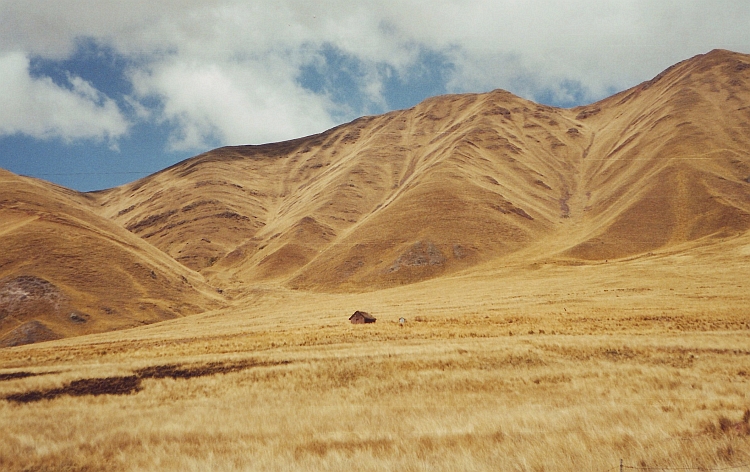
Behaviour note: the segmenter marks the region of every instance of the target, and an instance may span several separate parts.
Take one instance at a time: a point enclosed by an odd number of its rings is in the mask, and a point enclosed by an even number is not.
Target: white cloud
[[[39,138],[52,138],[57,137],[67,141],[82,139],[107,140],[114,145],[114,140],[127,132],[128,123],[119,110],[116,104],[79,77],[68,77],[70,88],[60,87],[48,78],[33,78],[29,72],[29,61],[22,53],[9,53],[0,56],[0,110],[0,135],[10,135],[20,133]]]
[[[563,79],[578,81],[589,90],[589,99],[601,98],[613,88],[620,90],[651,78],[673,63],[716,48],[726,48],[750,53],[750,37],[746,33],[750,20],[750,3],[742,0],[718,0],[711,2],[697,0],[661,1],[584,0],[482,1],[469,3],[458,0],[435,0],[426,8],[418,2],[409,2],[410,11],[400,16],[395,8],[388,17],[398,30],[411,34],[415,41],[444,49],[454,46],[451,55],[457,66],[450,86],[455,91],[484,90],[495,87],[509,88],[530,98],[544,89],[555,89]]]
[[[347,103],[333,104],[330,94],[312,94],[296,81],[302,66],[317,61],[325,44],[359,61],[366,72],[355,77],[362,101],[377,105],[386,104],[383,69],[404,73],[419,60],[421,49],[441,52],[453,63],[446,88],[458,92],[505,88],[529,98],[556,97],[560,102],[573,98],[564,83],[577,83],[588,101],[647,80],[677,61],[720,47],[750,53],[750,3],[745,0],[533,0],[398,0],[330,0],[324,1],[295,0],[129,0],[0,0],[0,56],[16,51],[56,59],[70,56],[79,38],[91,38],[134,60],[130,75],[136,92],[130,98],[134,118],[156,117],[179,126],[171,144],[176,148],[199,148],[213,141],[230,144],[286,139],[326,129],[349,105],[350,115],[368,111]],[[109,117],[118,116],[113,104],[73,80],[70,91],[41,80],[31,80],[26,73],[26,93],[57,91],[57,97],[75,98],[77,104]],[[36,115],[27,107],[16,107],[14,120],[30,125]],[[82,114],[67,126],[85,130],[88,115]],[[146,110],[146,97],[159,97],[162,107]],[[119,136],[113,120],[108,136]],[[22,100],[36,101],[31,94]],[[62,129],[62,123],[47,128]]]
[[[162,119],[178,125],[179,132],[172,138],[171,145],[174,150],[194,149],[204,147],[215,141],[222,143],[268,142],[310,134],[333,126],[329,111],[332,106],[324,97],[317,96],[301,88],[293,79],[295,73],[284,60],[266,58],[262,63],[228,62],[220,63],[186,62],[176,59],[156,65],[149,72],[139,71],[132,76],[137,96],[141,97],[156,96],[163,101]]]

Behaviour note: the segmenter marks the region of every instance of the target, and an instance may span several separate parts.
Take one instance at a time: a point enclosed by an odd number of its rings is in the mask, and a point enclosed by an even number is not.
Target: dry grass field
[[[750,270],[729,262],[750,256],[748,241],[729,240],[713,254],[699,248],[676,256],[665,254],[608,264],[515,267],[376,292],[356,294],[307,294],[260,285],[234,308],[135,329],[21,347],[0,351],[0,437],[0,467],[4,470],[430,470],[605,471],[624,464],[652,470],[750,468],[750,326],[745,293]],[[355,308],[369,309],[379,319],[374,325],[350,325],[346,318]]]
[[[122,187],[85,195],[0,169],[0,471],[244,471],[332,470],[600,472],[626,470],[750,470],[750,164],[750,56],[715,50],[677,65],[650,81],[589,106],[562,110],[541,106],[503,92],[434,97],[411,109],[360,119],[321,134],[283,143],[219,148]],[[347,319],[357,309],[375,315],[377,323],[353,326]]]

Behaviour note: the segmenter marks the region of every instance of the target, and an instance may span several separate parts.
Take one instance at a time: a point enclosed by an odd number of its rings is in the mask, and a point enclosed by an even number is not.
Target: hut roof
[[[348,319],[350,320],[358,315],[363,317],[366,321],[367,320],[375,321],[377,319],[375,317],[366,312],[360,311],[355,311],[354,314]]]

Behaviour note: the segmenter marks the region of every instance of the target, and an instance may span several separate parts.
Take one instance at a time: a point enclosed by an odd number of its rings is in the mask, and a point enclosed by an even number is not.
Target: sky
[[[0,168],[53,182],[83,192],[125,184],[218,146],[276,142],[317,133],[355,118],[410,107],[431,96],[449,93],[485,92],[500,88],[542,104],[569,107],[590,103],[650,79],[674,63],[719,48],[750,54],[750,3],[746,0],[327,0],[0,0]]]

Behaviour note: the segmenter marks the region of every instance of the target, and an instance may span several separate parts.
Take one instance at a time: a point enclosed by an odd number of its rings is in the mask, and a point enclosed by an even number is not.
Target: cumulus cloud
[[[585,90],[585,100],[594,100],[649,79],[676,62],[716,48],[750,52],[750,39],[745,32],[750,16],[750,3],[739,0],[719,0],[708,3],[699,0],[633,1],[607,0],[573,0],[562,2],[556,0],[463,2],[456,0],[435,0],[427,10],[417,2],[409,2],[407,13],[399,16],[397,8],[388,13],[388,20],[398,30],[410,35],[415,41],[448,51],[456,66],[449,88],[454,91],[483,90],[494,87],[502,87],[532,99],[555,92],[563,82],[578,82]],[[415,26],[409,19],[418,18]]]
[[[73,77],[67,89],[22,73],[17,90],[25,90],[27,102],[36,102],[43,94],[69,100],[86,113],[70,114],[67,126],[49,117],[45,126],[31,124],[39,114],[28,107],[16,106],[3,128],[31,134],[63,133],[63,126],[72,127],[71,136],[82,136],[96,113],[101,119],[90,135],[117,137],[124,131],[123,112],[133,120],[156,120],[174,125],[170,145],[175,149],[199,149],[210,144],[233,144],[285,139],[321,131],[340,120],[382,110],[392,103],[393,83],[417,89],[427,75],[413,73],[421,67],[443,67],[442,73],[433,75],[447,92],[477,92],[501,87],[530,99],[569,105],[593,100],[649,79],[674,62],[720,47],[750,53],[750,37],[747,33],[750,3],[743,0],[569,0],[475,0],[405,0],[386,2],[379,0],[311,2],[307,0],[164,0],[157,2],[150,0],[0,0],[0,55],[17,71],[26,68],[14,51],[55,60],[71,57],[80,38],[90,38],[128,59],[132,90],[120,102],[121,108]],[[313,86],[300,79],[306,71],[337,75],[336,79],[322,77]]]
[[[293,80],[295,72],[283,60],[264,60],[262,64],[239,62],[209,63],[205,62],[185,62],[176,58],[167,62],[154,65],[149,71],[137,71],[132,77],[136,93],[140,97],[157,96],[163,104],[160,114],[162,120],[170,121],[178,129],[169,142],[173,150],[186,150],[200,148],[212,143],[270,142],[282,138],[300,136],[334,126],[328,110],[334,106],[325,99],[301,88]]]
[[[94,88],[91,84],[76,76],[68,76],[69,89],[56,84],[49,78],[35,78],[30,75],[28,58],[19,52],[0,55],[0,109],[4,110],[0,115],[0,135],[24,134],[38,138],[61,138],[68,141],[82,139],[108,140],[114,145],[116,139],[126,133],[129,125],[116,104]]]

